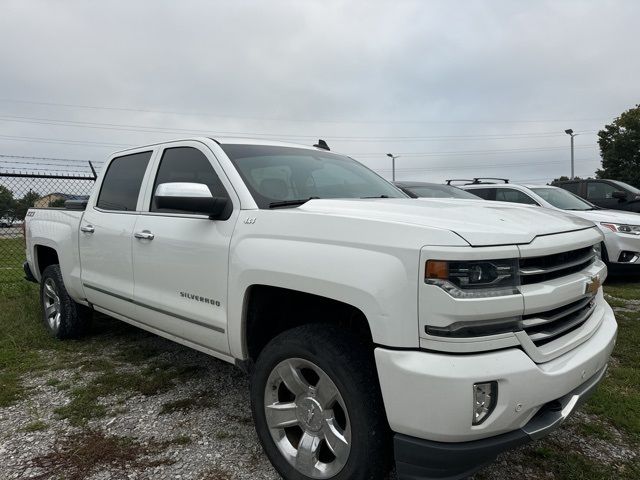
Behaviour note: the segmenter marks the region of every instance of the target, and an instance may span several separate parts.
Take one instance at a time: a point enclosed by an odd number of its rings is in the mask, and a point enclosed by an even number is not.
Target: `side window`
[[[538,204],[530,197],[524,193],[518,190],[507,188],[501,188],[496,190],[496,200],[515,203],[534,205]]]
[[[143,152],[140,153],[118,157],[112,160],[105,175],[97,201],[96,206],[105,210],[126,211],[135,211],[142,181],[149,161],[153,152]]]
[[[572,182],[574,183],[564,183],[558,186],[568,191],[577,195],[579,194],[579,185],[581,185],[577,182]]]
[[[618,188],[610,184],[602,182],[588,182],[587,187],[587,199],[598,199],[600,200],[605,199],[609,199],[613,198],[612,193],[619,190]]]
[[[468,191],[486,200],[496,200],[496,189],[494,188],[480,188],[476,189],[470,189],[466,191]]]
[[[175,147],[164,150],[157,173],[153,189],[154,195],[151,201],[150,211],[154,212],[177,213],[185,213],[167,209],[161,209],[156,206],[155,192],[159,184],[179,182],[199,183],[207,185],[213,196],[218,197],[228,198],[227,192],[206,156],[200,150],[190,147]]]

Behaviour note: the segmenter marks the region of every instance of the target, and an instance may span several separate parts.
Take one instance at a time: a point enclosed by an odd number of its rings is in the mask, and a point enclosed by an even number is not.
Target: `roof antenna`
[[[323,149],[329,151],[331,150],[325,140],[321,139],[319,139],[317,144],[312,145],[317,148]]]

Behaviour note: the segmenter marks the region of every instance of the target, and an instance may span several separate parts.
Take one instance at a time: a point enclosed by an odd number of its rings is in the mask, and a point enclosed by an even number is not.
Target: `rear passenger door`
[[[229,352],[227,336],[227,284],[230,240],[239,212],[239,201],[212,152],[204,145],[197,142],[176,142],[158,154],[159,159],[150,178],[143,212],[138,216],[133,233],[152,234],[151,238],[134,238],[133,243],[136,319],[162,332],[177,336],[199,346],[225,354]],[[224,220],[211,220],[205,215],[184,211],[168,211],[157,207],[154,194],[161,183],[186,182],[206,184],[214,197],[228,197],[228,217]]]
[[[79,243],[81,277],[86,298],[97,307],[129,317],[133,314],[132,298],[133,294],[132,239],[133,230],[141,205],[141,187],[152,156],[152,151],[142,151],[112,159],[108,166],[95,199],[90,202],[80,222]]]

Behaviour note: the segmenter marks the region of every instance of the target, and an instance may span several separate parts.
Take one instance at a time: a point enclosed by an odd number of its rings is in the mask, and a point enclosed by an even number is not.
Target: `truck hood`
[[[409,224],[452,231],[461,237],[472,246],[482,246],[530,243],[537,236],[573,231],[593,227],[593,223],[584,219],[553,210],[480,200],[446,199],[325,199],[311,200],[297,208],[303,212],[358,218],[384,222]],[[425,237],[425,245],[430,242]]]

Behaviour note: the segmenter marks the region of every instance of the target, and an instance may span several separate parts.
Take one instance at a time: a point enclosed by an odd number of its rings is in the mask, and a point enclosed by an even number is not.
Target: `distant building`
[[[74,195],[58,192],[55,192],[48,194],[35,201],[33,206],[38,208],[57,207],[63,207],[66,200],[81,200],[88,199],[88,196],[84,195]]]

